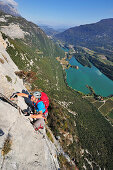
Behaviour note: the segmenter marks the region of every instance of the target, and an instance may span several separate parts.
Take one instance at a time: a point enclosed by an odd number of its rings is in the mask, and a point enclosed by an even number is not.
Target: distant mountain
[[[61,33],[48,26],[44,25],[40,25],[40,27],[48,36],[52,36],[58,33]]]
[[[59,32],[63,32],[69,28],[57,28],[54,30],[57,30]]]
[[[10,4],[6,4],[5,2],[1,1],[0,2],[0,11],[2,11],[8,14],[15,16],[20,16],[20,15],[17,10],[14,6]]]
[[[53,36],[66,30],[68,28],[66,27],[67,28],[59,27],[51,26],[47,25],[39,25],[42,30],[49,36]]]
[[[82,25],[75,27],[71,28],[67,30],[62,33],[55,35],[55,39],[56,38],[68,44],[72,44],[76,46],[77,45],[90,47],[101,46],[99,47],[106,46],[113,46],[113,18],[109,18],[111,19],[104,19],[96,23],[90,24]]]

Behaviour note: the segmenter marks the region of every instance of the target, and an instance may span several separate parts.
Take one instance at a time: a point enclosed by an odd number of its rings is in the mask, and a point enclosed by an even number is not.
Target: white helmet
[[[34,96],[39,99],[40,97],[41,99],[41,92],[37,91],[33,93],[33,97]]]

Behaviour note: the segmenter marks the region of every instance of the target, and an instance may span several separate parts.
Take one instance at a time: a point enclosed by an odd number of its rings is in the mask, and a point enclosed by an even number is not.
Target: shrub
[[[7,36],[3,33],[2,32],[2,36],[5,41],[7,38]]]
[[[6,80],[11,83],[12,81],[11,77],[8,76],[8,75],[4,76],[8,79]]]
[[[0,58],[0,62],[3,64],[4,64],[4,60]]]
[[[8,63],[7,57],[3,54],[2,55],[7,62]]]
[[[51,141],[53,144],[54,142],[53,138],[51,134],[48,130],[49,129],[46,129],[46,133],[48,137]]]
[[[4,156],[8,154],[11,149],[12,142],[11,137],[12,136],[8,135],[4,143],[4,145],[2,149],[2,156]]]
[[[75,166],[70,164],[63,155],[64,154],[59,154],[58,156],[58,160],[60,164],[60,168],[62,169],[71,170],[75,170]],[[78,168],[77,167],[77,169],[78,169]]]
[[[15,74],[21,79],[23,79],[27,82],[31,83],[35,81],[37,79],[36,74],[36,73],[32,71],[27,71],[29,72],[25,71],[21,70],[22,71],[15,71]]]

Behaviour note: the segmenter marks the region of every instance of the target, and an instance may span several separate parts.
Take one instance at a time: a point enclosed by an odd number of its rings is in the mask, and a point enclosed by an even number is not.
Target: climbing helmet
[[[39,99],[41,98],[41,92],[37,91],[33,93],[33,97],[34,96]]]

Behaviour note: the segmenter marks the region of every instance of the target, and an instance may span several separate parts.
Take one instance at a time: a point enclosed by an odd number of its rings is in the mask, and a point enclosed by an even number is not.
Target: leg
[[[42,129],[44,128],[45,124],[44,119],[42,118],[38,119],[33,123],[33,125],[35,129],[35,130]]]

